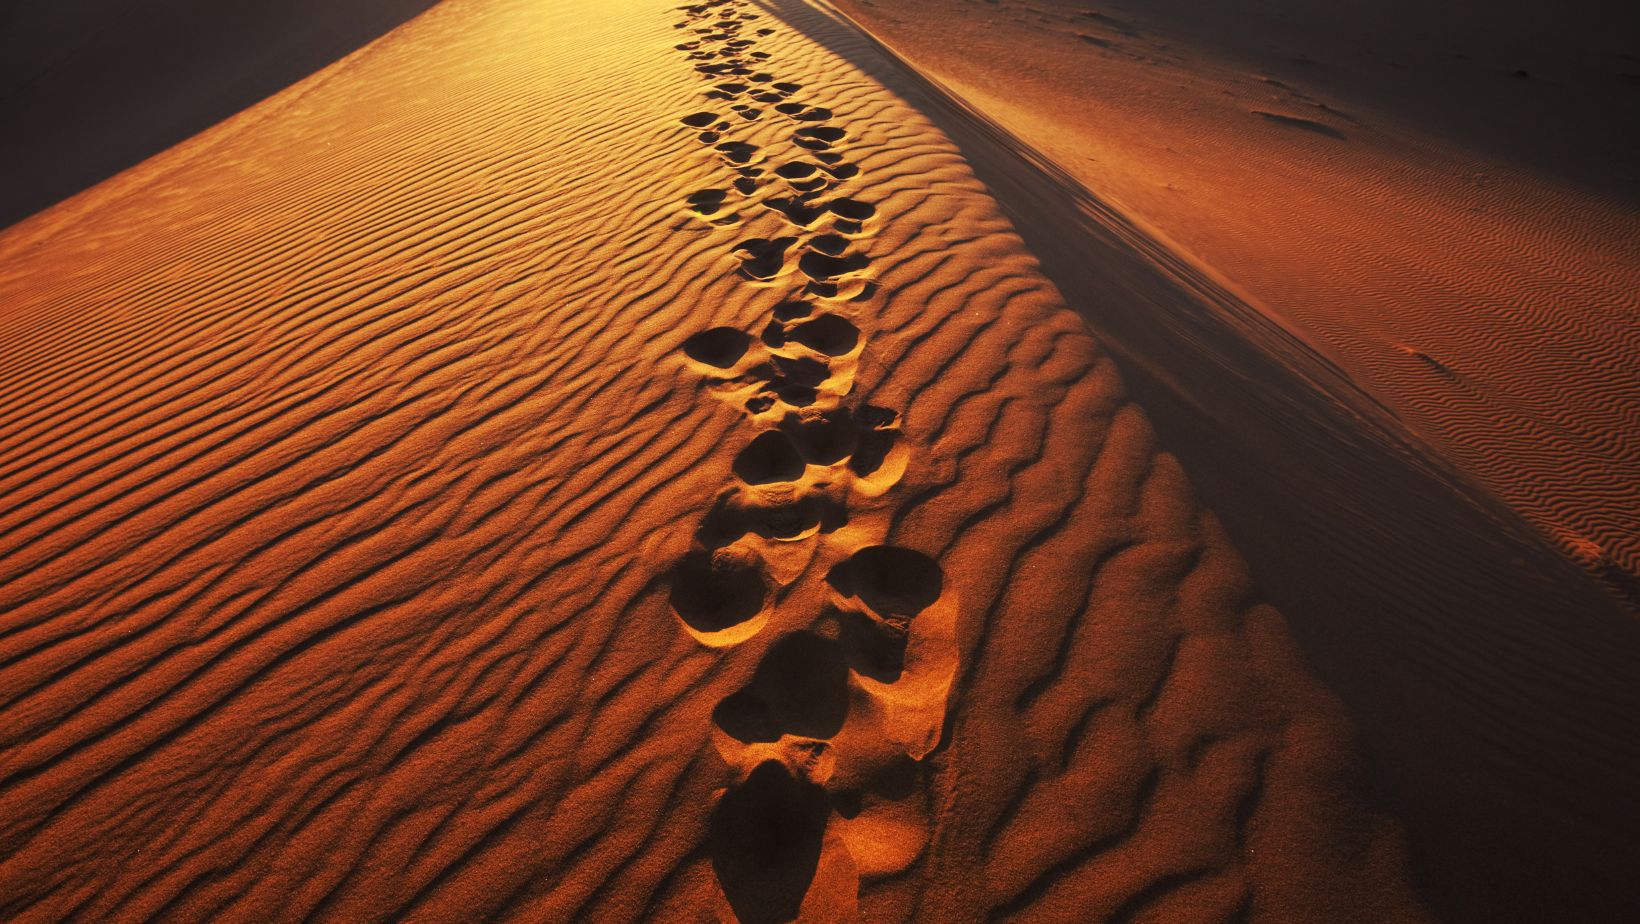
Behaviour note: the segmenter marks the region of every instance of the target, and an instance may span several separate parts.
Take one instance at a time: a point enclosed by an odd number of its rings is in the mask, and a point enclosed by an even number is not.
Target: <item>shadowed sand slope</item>
[[[1420,920],[1394,824],[1369,804],[1344,719],[1080,318],[1066,306],[950,141],[897,93],[850,61],[871,47],[835,23],[823,43],[753,6],[450,0],[380,44],[0,237],[0,913],[7,920],[699,920]]]
[[[1631,832],[1639,825],[1640,625],[1619,603],[1636,585],[1621,561],[1635,534],[1634,461],[1633,289],[1620,283],[1636,271],[1621,242],[1638,226],[1611,203],[1515,170],[1493,200],[1466,202],[1440,174],[1474,153],[1406,144],[1380,112],[1345,124],[1350,148],[1310,131],[1276,137],[1243,109],[1248,96],[1294,95],[1166,43],[1141,22],[1054,4],[966,4],[939,18],[923,0],[847,4],[904,56],[922,86],[918,106],[952,136],[1059,288],[1103,339],[1169,447],[1179,453],[1328,685],[1344,699],[1395,808],[1412,833],[1414,868],[1436,911],[1457,920],[1614,920],[1638,903]],[[1422,358],[1407,370],[1356,362],[1379,349],[1375,331],[1406,339],[1441,338],[1459,371]],[[1100,57],[1070,29],[1105,36],[1128,50]],[[1296,286],[1270,288],[1272,266],[1320,298],[1288,302]],[[1431,425],[1422,411],[1444,403],[1451,414]]]
[[[1061,0],[841,0],[840,5],[971,104],[1048,156],[1130,220],[1227,283],[1240,297],[1326,354],[1443,454],[1518,511],[1633,609],[1640,609],[1640,198],[1640,107],[1632,36],[1640,26],[1634,5],[1585,0],[1561,6],[1537,0],[1309,3],[1304,0],[1164,1],[1097,5]]]
[[[0,227],[6,226],[91,185],[272,94],[363,45],[432,5],[435,0],[283,0],[277,3],[225,3],[214,0],[10,0],[0,12],[0,122],[7,138],[0,146]]]

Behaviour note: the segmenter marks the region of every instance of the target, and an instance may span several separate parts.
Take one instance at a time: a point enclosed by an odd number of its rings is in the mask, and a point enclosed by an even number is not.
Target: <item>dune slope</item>
[[[1041,152],[1129,219],[1335,362],[1439,452],[1517,510],[1632,609],[1640,610],[1640,280],[1640,95],[1634,94],[1633,6],[1586,0],[1575,3],[1308,3],[1280,0],[1087,4],[1065,0],[843,0],[838,4],[973,106]]]
[[[888,83],[857,66],[872,46],[835,22],[821,40],[752,5],[451,0],[359,54],[0,237],[0,915],[8,919],[781,920],[1420,920],[1394,823],[1371,804],[1344,719],[1080,318],[1067,307],[951,142]]]
[[[8,136],[0,148],[0,227],[12,224],[178,142],[305,77],[427,9],[435,0],[340,1],[332,0],[288,0],[278,3],[221,3],[210,0],[13,0],[0,10],[0,122]]]
[[[1584,195],[1535,198],[1535,210],[1475,214],[1407,237],[1408,217],[1380,212],[1420,190],[1452,220],[1464,211],[1429,183],[1430,164],[1384,142],[1385,122],[1349,128],[1351,146],[1312,160],[1326,137],[1282,136],[1243,109],[1249,74],[1227,75],[1209,54],[1163,42],[1149,26],[1046,4],[970,4],[939,18],[920,0],[847,3],[922,83],[923,109],[952,135],[1058,287],[1102,338],[1169,447],[1178,452],[1327,684],[1343,698],[1397,812],[1409,826],[1419,884],[1441,915],[1456,920],[1615,918],[1640,901],[1629,856],[1640,804],[1631,782],[1640,767],[1640,626],[1620,602],[1630,581],[1611,556],[1630,535],[1617,527],[1606,542],[1553,546],[1543,540],[1544,509],[1521,501],[1523,490],[1614,525],[1635,514],[1626,471],[1633,376],[1623,376],[1629,333],[1609,271],[1632,272],[1632,261],[1585,262],[1577,252],[1630,226],[1618,221],[1579,226],[1577,207],[1610,217],[1613,203]],[[1443,400],[1424,374],[1386,380],[1319,343],[1350,328],[1305,328],[1310,318],[1349,322],[1346,312],[1395,291],[1418,298],[1372,311],[1377,326],[1429,335],[1435,322],[1469,355],[1465,374],[1495,376],[1485,394],[1524,393],[1578,423],[1537,446],[1534,423],[1466,406],[1452,419],[1490,444],[1481,467],[1406,410],[1406,394]],[[1541,262],[1483,280],[1554,316],[1541,327],[1511,315],[1506,329],[1451,322],[1462,287],[1431,282],[1509,257],[1486,227],[1545,229],[1576,228],[1531,252]],[[1203,264],[1227,252],[1179,247],[1190,233],[1261,253],[1328,298],[1298,305],[1250,300],[1246,263]],[[1400,275],[1384,248],[1418,251],[1437,272]],[[1551,369],[1525,342],[1535,337],[1579,346]],[[1377,172],[1388,198],[1356,202],[1340,193]],[[1132,194],[1150,182],[1172,204],[1160,213]],[[1208,170],[1177,192],[1162,187],[1182,166]],[[1074,29],[1124,44],[1120,54],[1060,32]],[[1545,467],[1598,469],[1599,477],[1557,479]],[[1380,257],[1342,271],[1346,254],[1377,249]],[[1509,194],[1553,185],[1518,173]],[[1513,473],[1510,491],[1491,491],[1494,472]],[[1360,231],[1347,248],[1317,242]],[[1555,273],[1508,288],[1548,264]],[[1283,186],[1298,176],[1344,179]]]

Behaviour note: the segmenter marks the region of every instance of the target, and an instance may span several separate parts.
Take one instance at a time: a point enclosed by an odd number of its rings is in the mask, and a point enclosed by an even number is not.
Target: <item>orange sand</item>
[[[1532,4],[1378,2],[1317,5],[1292,0],[1158,1],[1128,8],[1056,2],[934,3],[917,0],[844,0],[876,36],[909,60],[941,126],[953,134],[1054,280],[1110,348],[1169,446],[1180,454],[1320,671],[1356,720],[1390,801],[1411,829],[1415,873],[1442,916],[1464,920],[1613,920],[1640,902],[1629,832],[1639,825],[1640,686],[1633,541],[1640,532],[1638,325],[1640,226],[1634,210],[1640,117],[1624,41],[1636,10],[1583,2],[1550,12]]]
[[[1165,357],[1145,354],[1132,392],[1118,369],[1142,353],[1115,329],[1116,360],[1066,300],[1088,280],[1051,272],[1075,252],[1101,273],[1119,266],[1099,228],[1065,223],[1053,208],[1020,211],[1044,166],[965,130],[959,107],[835,15],[800,4],[450,0],[360,51],[114,178],[0,233],[0,912],[8,920],[1428,921],[1399,813],[1423,811],[1405,772],[1382,779],[1357,755],[1356,722],[1378,743],[1384,711],[1361,710],[1362,686],[1313,635],[1325,612],[1282,567],[1268,571],[1307,615],[1290,630],[1229,537],[1247,534],[1254,549],[1328,547],[1278,503],[1260,529],[1224,530],[1156,433],[1186,420],[1153,382]],[[1111,305],[1199,306],[1207,290],[1137,236],[1120,251],[1138,267]],[[1570,601],[1579,618],[1605,619],[1607,601],[1570,566],[1524,578],[1523,601]],[[1366,648],[1357,664],[1399,698],[1418,669]],[[1505,518],[1487,521],[1524,560],[1560,562]],[[1212,484],[1237,471],[1181,437]],[[1180,367],[1179,378],[1208,407],[1214,378]],[[1606,660],[1588,657],[1588,683],[1609,685]],[[1492,668],[1474,658],[1444,667],[1466,677]],[[1419,619],[1385,613],[1392,641]],[[1476,576],[1498,560],[1481,535]],[[1437,688],[1434,724],[1455,717]],[[1351,408],[1317,387],[1315,407]]]

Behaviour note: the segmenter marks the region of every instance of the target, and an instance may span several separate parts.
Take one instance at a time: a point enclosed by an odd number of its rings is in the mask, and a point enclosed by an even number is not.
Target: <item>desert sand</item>
[[[1045,93],[1018,51],[1039,39],[902,3],[448,0],[334,14],[350,31],[298,16],[248,29],[239,95],[188,96],[212,55],[122,91],[126,108],[170,105],[145,140],[85,159],[47,156],[82,144],[42,141],[14,162],[44,200],[95,183],[0,233],[0,918],[21,921],[1364,921],[1599,919],[1633,900],[1631,831],[1640,814],[1640,622],[1624,604],[1634,518],[1632,351],[1633,212],[1616,191],[1520,204],[1561,289],[1474,268],[1476,216],[1436,266],[1475,287],[1431,303],[1428,273],[1384,289],[1371,247],[1331,275],[1306,262],[1364,213],[1338,207],[1282,290],[1264,256],[1293,243],[1280,229],[1230,252],[1239,173],[1220,175],[1196,225],[1134,197],[1139,170],[1088,171],[1075,159],[1100,111]],[[1559,404],[1566,441],[1549,443],[1469,404],[1421,417],[1406,367],[1375,366],[1349,310],[1300,302],[1323,288],[1420,308],[1381,322],[1488,396],[1498,380]],[[1536,335],[1568,354],[1601,337],[1605,357],[1566,371],[1559,391],[1520,364],[1527,324],[1478,340],[1450,309],[1487,286],[1535,299]],[[1337,160],[1273,135],[1261,178]],[[1552,309],[1573,290],[1604,298],[1583,322]],[[1017,57],[950,55],[960,37]],[[55,111],[21,93],[4,112]],[[1246,136],[1294,127],[1254,115]],[[1499,470],[1542,487],[1511,494]]]

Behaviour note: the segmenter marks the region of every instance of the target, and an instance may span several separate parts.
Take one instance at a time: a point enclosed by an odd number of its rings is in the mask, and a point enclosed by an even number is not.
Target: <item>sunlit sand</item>
[[[59,122],[87,135],[18,149],[0,260],[0,919],[22,921],[1361,921],[1606,920],[1636,899],[1630,838],[1640,814],[1639,220],[1613,160],[1516,158],[1349,99],[1342,81],[1274,74],[1180,26],[1176,2],[1138,13],[1043,2],[448,0],[207,23],[235,43],[238,96],[195,83],[227,65],[176,38],[176,66],[131,87],[36,81],[0,110],[42,138]],[[125,122],[80,115],[100,93],[122,101]],[[38,33],[92,43],[72,23],[22,19]],[[168,101],[141,132],[126,126],[144,100]]]

